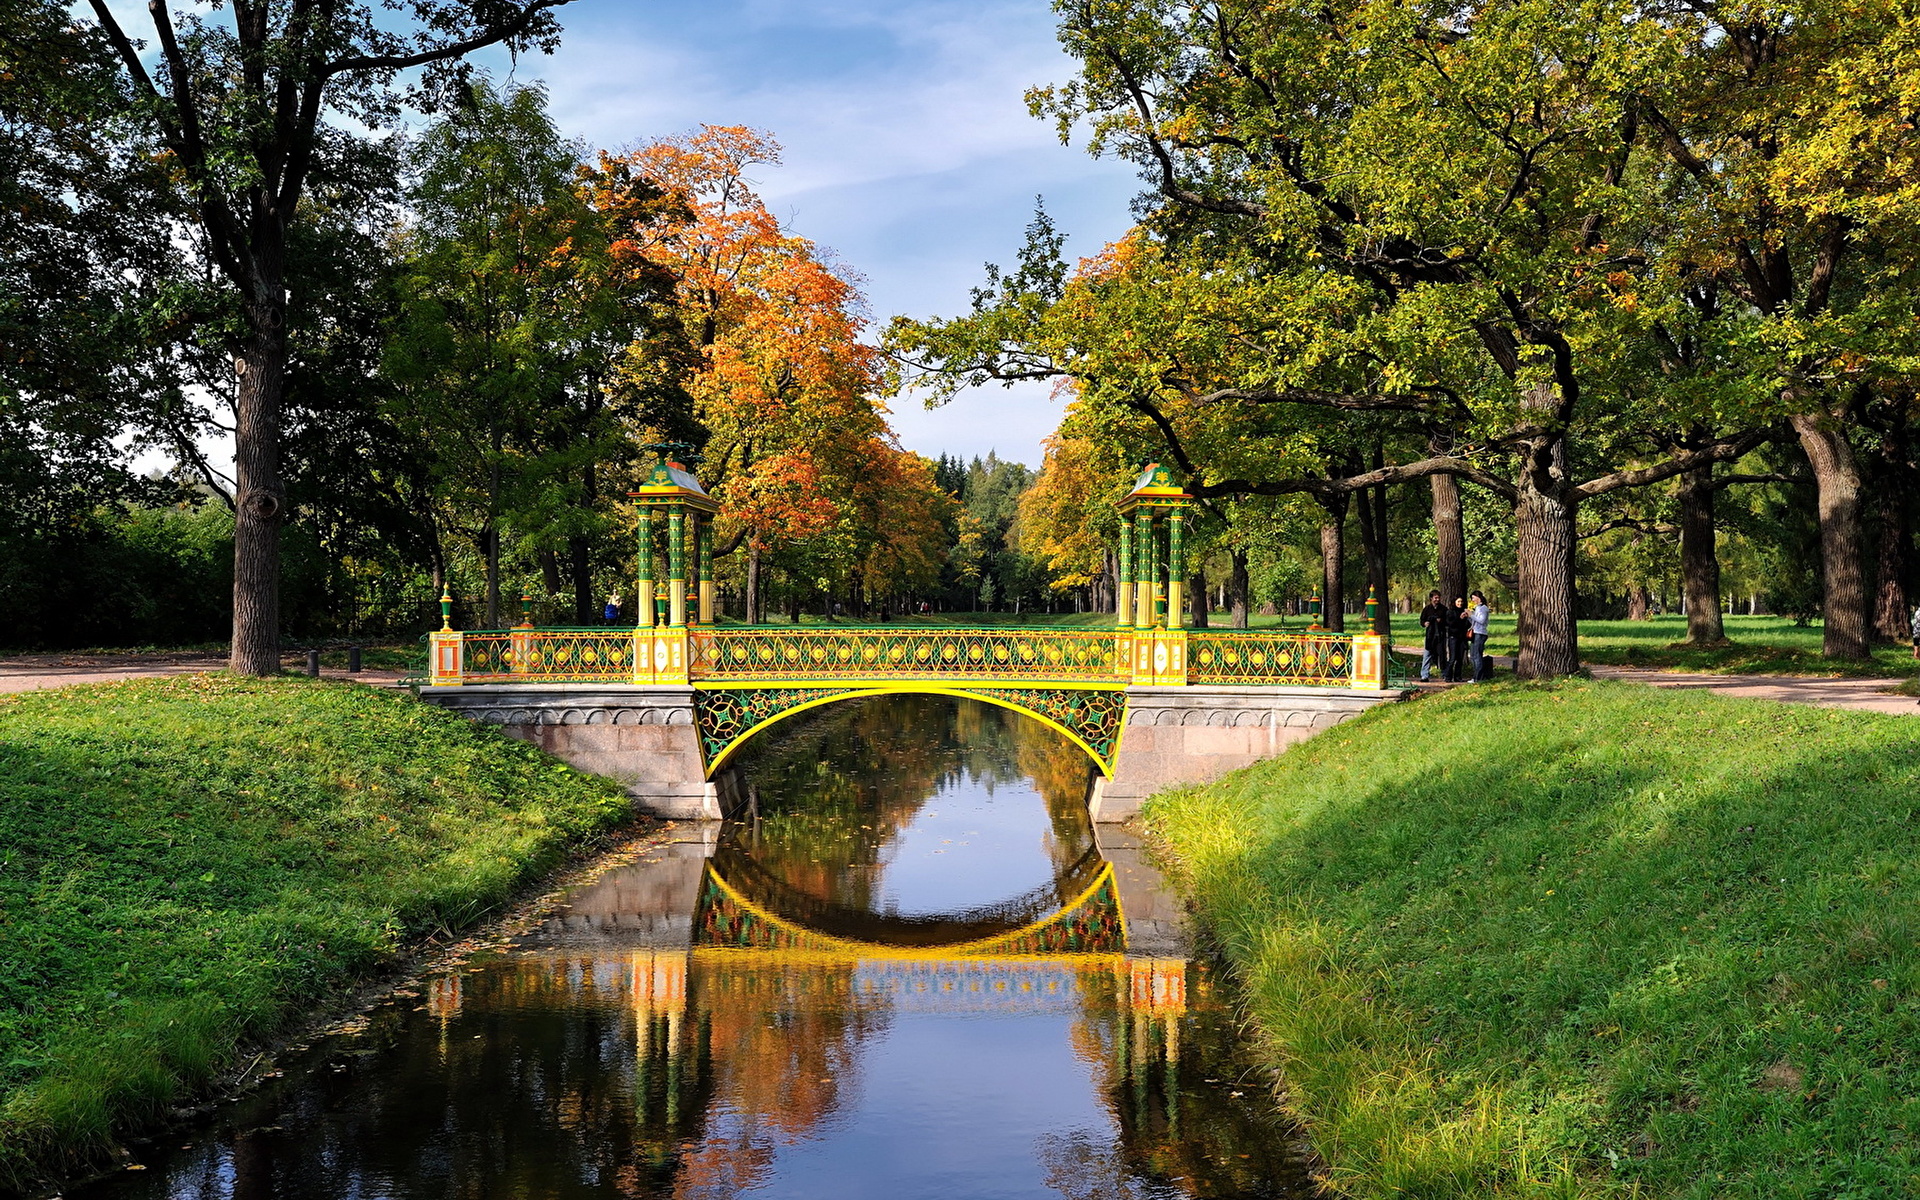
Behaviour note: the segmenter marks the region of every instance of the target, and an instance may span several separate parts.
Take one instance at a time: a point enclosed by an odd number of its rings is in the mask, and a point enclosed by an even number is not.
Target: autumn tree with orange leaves
[[[854,277],[826,259],[810,241],[785,231],[754,190],[747,172],[779,161],[779,147],[767,134],[747,128],[707,126],[686,137],[659,140],[622,155],[603,154],[583,172],[582,188],[601,205],[625,188],[642,184],[667,194],[679,207],[678,217],[613,243],[613,255],[661,268],[674,278],[680,339],[634,342],[619,367],[625,386],[654,395],[637,436],[684,438],[700,449],[700,475],[725,508],[717,559],[742,551],[743,565],[721,569],[741,575],[749,622],[763,618],[768,563],[783,567],[800,593],[843,589],[855,598],[912,589],[937,574],[946,497],[935,485],[926,461],[898,447],[885,419],[879,352],[859,339],[867,324]],[[664,378],[680,379],[676,404],[658,384]]]

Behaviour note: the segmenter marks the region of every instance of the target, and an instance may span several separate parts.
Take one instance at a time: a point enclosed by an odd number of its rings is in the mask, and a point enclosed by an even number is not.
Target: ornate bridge
[[[1021,711],[1055,728],[1087,752],[1104,774],[1112,775],[1130,688],[1136,686],[1216,688],[1311,686],[1378,690],[1386,687],[1382,647],[1355,644],[1347,635],[1223,630],[1147,630],[989,627],[961,628],[866,627],[862,628],[695,627],[627,630],[522,629],[435,633],[430,687],[602,685],[649,688],[689,686],[706,775],[711,776],[758,731],[807,709],[856,696],[912,692],[966,696]]]
[[[450,626],[451,599],[443,596],[443,628],[432,635],[421,697],[503,725],[582,767],[625,779],[643,806],[665,816],[720,816],[730,808],[725,767],[740,747],[771,725],[819,705],[862,696],[917,692],[962,696],[1014,709],[1052,726],[1086,752],[1103,778],[1095,797],[1096,817],[1123,817],[1159,787],[1241,766],[1382,700],[1391,700],[1385,639],[1375,634],[1184,628],[1182,528],[1189,499],[1158,465],[1150,465],[1122,504],[1121,579],[1114,627],[745,626],[715,624],[709,543],[716,507],[685,468],[664,458],[636,497],[640,530],[637,626],[539,629],[529,619],[511,630],[457,631]],[[656,587],[656,510],[666,512],[666,588]]]

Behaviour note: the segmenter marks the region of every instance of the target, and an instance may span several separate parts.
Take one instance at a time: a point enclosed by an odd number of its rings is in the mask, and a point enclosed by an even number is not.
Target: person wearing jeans
[[[1476,682],[1490,678],[1491,674],[1485,652],[1485,646],[1488,639],[1488,623],[1490,611],[1483,593],[1476,591],[1471,594],[1468,621],[1470,633],[1469,652],[1472,669],[1470,678]]]

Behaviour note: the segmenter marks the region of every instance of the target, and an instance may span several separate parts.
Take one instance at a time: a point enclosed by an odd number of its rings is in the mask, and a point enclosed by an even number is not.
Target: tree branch
[[[572,3],[572,0],[530,0],[515,18],[503,25],[492,26],[480,33],[461,41],[411,54],[389,55],[361,55],[337,60],[322,67],[321,78],[329,78],[337,74],[369,70],[401,70],[460,57],[475,50],[496,44],[526,31],[539,14]]]
[[[1758,430],[1718,440],[1710,445],[1678,454],[1666,461],[1649,467],[1622,470],[1589,481],[1570,489],[1576,500],[1584,500],[1627,487],[1642,486],[1676,476],[1696,467],[1716,462],[1736,460],[1771,438],[1767,431]]]

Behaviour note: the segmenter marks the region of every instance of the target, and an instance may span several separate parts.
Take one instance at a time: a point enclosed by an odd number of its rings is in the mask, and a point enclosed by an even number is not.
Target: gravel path
[[[222,657],[179,654],[75,655],[43,654],[0,658],[0,695],[56,687],[224,670],[227,661]],[[323,668],[322,677],[354,680],[375,686],[390,685],[403,677],[401,672],[368,669],[352,675],[341,669]],[[283,658],[285,670],[304,669],[304,654]]]
[[[1593,678],[1625,681],[1666,688],[1704,690],[1737,697],[1905,715],[1920,715],[1920,700],[1891,691],[1902,681],[1884,678],[1841,678],[1802,676],[1705,674],[1588,664]],[[1510,674],[1515,667],[1512,656],[1492,656],[1498,670]],[[1398,653],[1419,655],[1419,646],[1395,646]],[[1423,689],[1439,689],[1456,685],[1435,682],[1415,685]]]

